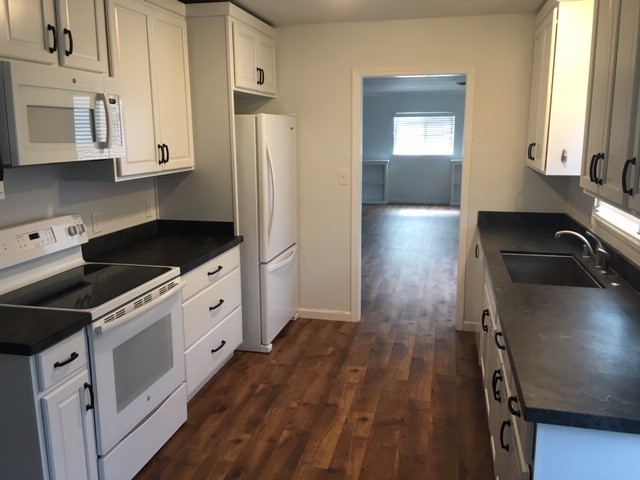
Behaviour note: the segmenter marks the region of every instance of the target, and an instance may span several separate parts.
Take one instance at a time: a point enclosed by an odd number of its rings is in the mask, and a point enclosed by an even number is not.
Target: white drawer
[[[234,351],[242,342],[242,309],[239,307],[221,323],[185,352],[187,393],[189,398],[193,396],[208,379],[230,358]]]
[[[237,269],[219,281],[194,296],[183,305],[183,313],[185,337],[185,348],[190,346],[219,323],[241,304],[241,283],[240,270]]]
[[[182,294],[184,300],[188,300],[194,295],[208,286],[213,284],[240,266],[240,260],[239,247],[237,246],[201,266],[185,275],[186,284]]]
[[[39,387],[41,391],[45,391],[52,386],[68,377],[87,364],[87,353],[85,337],[85,332],[82,330],[72,336],[58,343],[44,351],[36,355],[36,364]]]

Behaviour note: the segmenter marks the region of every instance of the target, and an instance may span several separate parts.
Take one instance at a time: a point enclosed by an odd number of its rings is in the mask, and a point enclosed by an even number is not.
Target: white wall
[[[369,72],[376,70],[388,74],[422,70],[427,73],[462,65],[474,69],[472,129],[466,132],[465,161],[469,160],[470,190],[463,199],[468,209],[468,222],[462,221],[463,236],[469,243],[478,210],[565,211],[567,186],[565,181],[548,181],[523,166],[533,45],[534,15],[503,15],[376,22],[290,26],[278,28],[278,98],[266,107],[271,111],[298,114],[299,148],[300,302],[302,314],[325,318],[349,318],[351,310],[350,294],[351,264],[350,249],[351,227],[361,220],[351,217],[351,187],[338,184],[338,169],[351,169],[352,135],[352,70]]]
[[[67,213],[79,213],[88,227],[89,236],[93,237],[152,220],[156,218],[156,203],[153,179],[134,180],[120,183],[106,182],[65,181],[65,165],[42,165],[44,166],[21,167],[4,170],[6,200],[0,200],[0,226]],[[101,212],[102,231],[97,235],[92,232],[91,216],[92,212]],[[150,206],[151,217],[146,217],[145,202]]]
[[[465,92],[464,88],[455,91],[423,92],[398,92],[379,94],[363,95],[363,105],[362,155],[363,159],[389,159],[387,192],[389,203],[414,203],[449,204],[451,192],[450,183],[451,168],[450,158],[462,158],[463,146]],[[447,156],[393,156],[393,119],[396,113],[409,111],[418,112],[436,111],[441,112],[451,112],[455,118],[454,154]]]

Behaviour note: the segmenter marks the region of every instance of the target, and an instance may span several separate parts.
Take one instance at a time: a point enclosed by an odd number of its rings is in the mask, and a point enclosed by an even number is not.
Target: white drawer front
[[[186,364],[186,378],[188,397],[192,397],[203,384],[207,380],[230,358],[233,352],[242,343],[242,310],[239,306],[235,311],[209,333],[187,350],[185,354]]]
[[[212,285],[239,267],[240,261],[239,247],[237,246],[185,275],[186,284],[182,293],[184,301],[188,299],[208,286]]]
[[[44,391],[74,373],[87,364],[87,353],[85,337],[85,332],[82,330],[72,336],[58,343],[44,351],[36,355],[36,360],[39,389]]]
[[[241,304],[241,283],[240,270],[236,268],[234,272],[194,296],[183,305],[183,312],[185,335],[185,348],[190,346],[223,320],[230,313]]]

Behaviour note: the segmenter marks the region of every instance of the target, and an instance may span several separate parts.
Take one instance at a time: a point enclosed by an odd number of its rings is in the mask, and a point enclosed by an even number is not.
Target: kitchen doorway
[[[376,189],[386,188],[387,197],[378,203],[392,203],[394,199],[389,196],[388,185],[381,187],[374,185],[375,179],[368,185],[363,158],[374,164],[382,160],[394,160],[393,137],[398,135],[399,124],[409,124],[409,131],[419,128],[428,135],[445,131],[440,127],[454,116],[453,112],[462,110],[462,114],[458,113],[459,119],[454,119],[454,131],[458,128],[458,136],[454,139],[451,135],[445,140],[444,145],[456,144],[453,150],[447,152],[450,156],[442,155],[446,160],[447,185],[446,190],[450,203],[457,203],[451,197],[451,159],[455,157],[460,160],[455,188],[459,189],[459,220],[459,241],[456,247],[458,252],[457,271],[455,277],[462,279],[466,261],[467,225],[467,208],[469,160],[470,140],[474,72],[472,68],[433,69],[428,72],[353,72],[353,104],[352,193],[352,269],[351,294],[353,319],[360,320],[362,312],[362,275],[363,267],[362,236],[363,200],[372,194],[370,188]],[[365,92],[369,95],[386,95],[384,89],[394,89],[402,93],[401,97],[405,97],[404,104],[389,105],[389,99],[378,100],[384,107],[387,119],[373,122],[374,132],[365,131],[369,126],[365,116]],[[424,95],[425,99],[429,97],[439,99],[431,109],[414,102],[415,108],[405,107],[407,97],[411,97],[411,91],[416,92],[430,87],[432,92]],[[446,105],[446,95],[436,93],[438,88],[443,89],[448,82],[450,89],[462,90],[462,98],[456,108]],[[459,329],[462,324],[463,302],[456,302],[455,324]],[[433,203],[445,204],[440,195],[440,201],[431,201],[408,196],[406,203],[426,204]],[[464,282],[457,282],[455,297],[464,299]],[[420,176],[409,171],[408,177],[420,184]],[[410,155],[414,167],[420,162],[419,155]],[[411,117],[423,117],[416,119],[424,124],[416,126]],[[386,134],[379,133],[378,128],[386,128]],[[427,171],[426,177],[422,173],[422,178],[432,178]],[[439,180],[436,185],[442,187],[443,181]],[[389,155],[391,159],[380,158]],[[387,142],[382,141],[385,134]]]

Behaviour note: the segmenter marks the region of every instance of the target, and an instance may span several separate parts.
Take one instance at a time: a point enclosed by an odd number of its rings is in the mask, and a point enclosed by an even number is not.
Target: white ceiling
[[[465,91],[466,75],[432,75],[430,76],[394,77],[369,77],[363,79],[363,95],[376,95],[389,93],[406,92],[452,91]]]
[[[274,26],[301,24],[408,19],[418,18],[495,14],[528,13],[538,12],[546,0],[232,0],[233,3]],[[198,3],[207,0],[180,0],[186,3]]]

